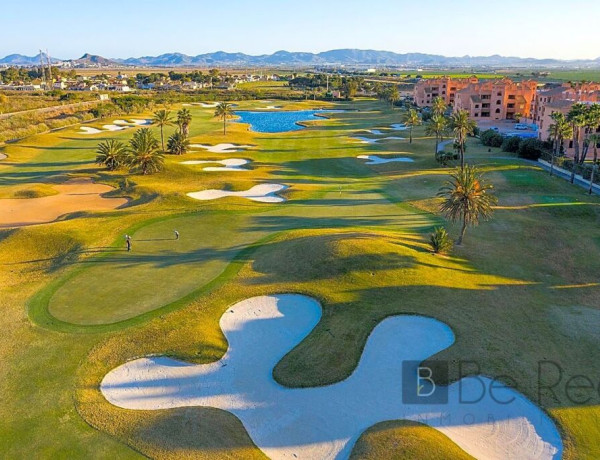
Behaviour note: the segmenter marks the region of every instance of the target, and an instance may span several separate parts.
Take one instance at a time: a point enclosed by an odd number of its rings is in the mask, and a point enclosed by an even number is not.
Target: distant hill
[[[386,51],[351,49],[339,49],[319,53],[278,51],[272,54],[255,56],[242,53],[230,53],[221,51],[193,56],[177,53],[169,53],[156,56],[133,57],[125,59],[110,59],[87,53],[78,59],[67,61],[73,65],[90,67],[124,65],[129,66],[154,66],[159,67],[196,66],[296,66],[335,65],[405,67],[435,66],[446,67],[469,67],[482,66],[498,68],[507,67],[575,67],[600,68],[600,58],[593,60],[576,60],[540,59],[502,56],[498,55],[450,57],[423,53],[406,53],[402,54]],[[39,64],[39,56],[29,57],[18,54],[12,54],[0,60],[0,64],[29,66]],[[53,58],[53,62],[61,61]]]

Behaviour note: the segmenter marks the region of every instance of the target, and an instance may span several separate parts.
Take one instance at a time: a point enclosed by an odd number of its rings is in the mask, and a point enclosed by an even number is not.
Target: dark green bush
[[[491,129],[487,129],[489,130],[484,131],[480,134],[480,138],[483,145],[490,147],[501,147],[504,141],[504,137],[496,131]]]
[[[502,150],[502,151],[512,153],[517,153],[518,151],[521,138],[517,136],[512,136],[505,138],[501,146]]]
[[[537,139],[533,138],[526,139],[522,139],[519,144],[517,153],[519,157],[531,160],[537,161],[541,155],[543,151],[543,142]]]
[[[448,233],[444,227],[436,227],[430,237],[430,244],[432,251],[436,254],[445,254],[450,252],[452,248],[453,243]]]

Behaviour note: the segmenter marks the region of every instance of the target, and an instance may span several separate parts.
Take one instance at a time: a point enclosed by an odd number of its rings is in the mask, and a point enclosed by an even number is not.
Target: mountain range
[[[146,66],[150,67],[209,66],[308,66],[331,65],[400,67],[470,67],[481,66],[498,68],[503,67],[600,67],[600,57],[593,60],[569,60],[508,57],[499,55],[450,57],[439,55],[419,53],[406,53],[402,54],[386,51],[351,49],[339,49],[317,53],[278,51],[272,54],[258,55],[250,55],[242,53],[230,53],[221,51],[191,56],[180,53],[169,53],[156,56],[147,56],[123,59],[117,58],[108,59],[100,56],[87,53],[75,60],[64,60],[52,58],[53,63],[69,63],[74,66],[82,67],[115,66]],[[40,64],[40,54],[30,57],[19,54],[12,54],[0,59],[0,65],[35,66]]]

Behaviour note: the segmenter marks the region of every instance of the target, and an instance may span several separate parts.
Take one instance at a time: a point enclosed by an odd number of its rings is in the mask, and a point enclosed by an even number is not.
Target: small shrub
[[[517,153],[518,151],[521,138],[517,136],[512,136],[505,138],[501,146],[502,150],[502,151],[512,153]]]
[[[437,162],[445,166],[446,166],[452,161],[458,160],[460,156],[459,157],[459,153],[455,152],[440,151],[436,153],[435,157]]]
[[[434,254],[446,254],[450,252],[452,248],[453,243],[448,233],[444,227],[436,227],[430,237],[430,245]]]

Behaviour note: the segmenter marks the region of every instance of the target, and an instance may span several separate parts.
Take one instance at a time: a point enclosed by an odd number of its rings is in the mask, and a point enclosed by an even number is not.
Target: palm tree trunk
[[[463,221],[461,231],[458,239],[456,243],[458,246],[462,245],[467,226],[467,223],[466,214],[463,214]]]
[[[409,133],[409,143],[412,144],[412,125],[411,125]]]
[[[462,142],[460,142],[459,150],[460,154],[461,171],[463,168],[464,170],[464,143]]]
[[[575,173],[575,167],[578,165],[579,161],[579,131],[578,127],[574,127],[573,139],[574,143],[574,156],[571,174],[570,181],[571,185],[572,184],[574,183]]]
[[[226,135],[226,118],[224,115],[223,120],[223,134]]]
[[[163,152],[165,151],[164,142],[163,127],[161,124],[161,140],[162,150]]]
[[[588,192],[591,196],[593,190],[593,186],[595,173],[597,157],[597,148],[595,143],[594,146],[594,153],[592,169],[590,180],[590,184]]]
[[[438,137],[436,136],[435,152],[436,156],[438,152],[439,140],[438,142]]]

